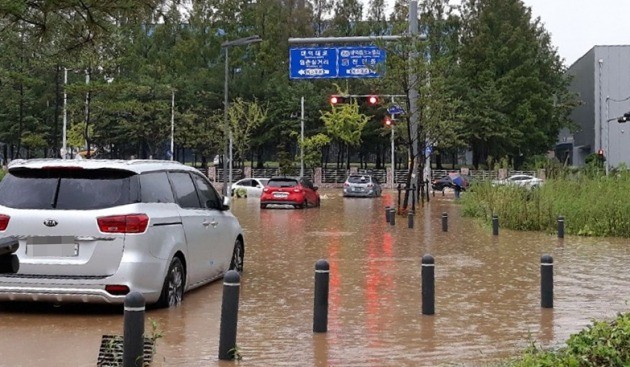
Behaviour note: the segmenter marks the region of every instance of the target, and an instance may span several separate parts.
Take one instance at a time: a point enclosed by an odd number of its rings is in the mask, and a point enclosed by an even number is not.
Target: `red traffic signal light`
[[[597,154],[600,156],[603,156],[604,154],[604,153],[603,149],[599,149]]]
[[[390,127],[394,125],[394,121],[390,118],[392,117],[386,116],[384,122],[385,126]]]
[[[332,95],[329,100],[330,104],[333,105],[341,104],[346,102],[346,98],[342,96],[338,95]]]
[[[368,104],[370,105],[374,105],[378,104],[379,100],[378,101],[378,96],[374,95],[371,95],[367,97]]]

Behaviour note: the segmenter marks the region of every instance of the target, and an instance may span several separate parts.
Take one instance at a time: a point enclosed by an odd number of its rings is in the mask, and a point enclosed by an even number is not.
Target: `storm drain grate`
[[[103,335],[102,338],[97,363],[97,367],[120,367],[123,363],[123,337],[119,335]],[[153,340],[144,337],[144,345],[143,349],[144,353],[144,366],[150,366],[153,358],[153,349],[154,345]]]

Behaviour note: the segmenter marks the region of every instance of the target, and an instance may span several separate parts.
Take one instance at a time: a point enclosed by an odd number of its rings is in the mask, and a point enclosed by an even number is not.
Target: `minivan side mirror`
[[[230,198],[228,196],[224,196],[223,198],[222,205],[222,210],[228,210],[230,207]]]

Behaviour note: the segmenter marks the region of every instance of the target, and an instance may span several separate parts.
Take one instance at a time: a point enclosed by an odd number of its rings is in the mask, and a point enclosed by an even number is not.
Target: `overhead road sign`
[[[337,49],[333,47],[321,47],[319,48],[291,48],[289,57],[290,59],[290,78],[295,79],[306,79],[333,78],[337,78]]]
[[[330,79],[341,78],[376,78],[381,76],[378,72],[378,66],[384,64],[386,59],[386,52],[375,46],[345,46],[341,47],[324,47],[290,48],[290,79],[319,79],[326,78]]]

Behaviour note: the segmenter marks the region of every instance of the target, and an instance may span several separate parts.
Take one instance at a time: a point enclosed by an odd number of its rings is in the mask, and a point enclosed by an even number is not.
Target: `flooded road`
[[[562,241],[550,234],[501,230],[499,236],[492,236],[492,229],[460,215],[460,208],[450,197],[435,196],[425,208],[419,208],[413,230],[407,227],[407,218],[397,217],[396,227],[385,223],[384,207],[394,205],[395,195],[389,190],[377,199],[342,199],[339,190],[323,190],[322,207],[304,210],[280,209],[259,210],[258,199],[235,199],[232,206],[245,231],[246,256],[241,288],[237,343],[243,366],[430,366],[443,365],[484,366],[514,354],[532,342],[548,347],[560,345],[571,334],[579,331],[593,319],[612,318],[618,312],[630,311],[630,239],[565,237]],[[21,305],[0,305],[0,366],[95,366],[102,334],[122,334],[122,312],[109,308],[86,306]],[[220,281],[186,294],[184,304],[176,309],[147,311],[146,333],[151,334],[151,325],[154,321],[162,335],[158,340],[154,366],[232,366],[234,362],[219,362],[217,358],[222,285]],[[328,334],[312,333],[314,265],[319,258],[330,262],[330,289]],[[420,260],[425,253],[435,256],[436,295],[435,316],[421,315]],[[553,309],[540,309],[540,256],[547,253],[554,257],[555,296]],[[442,232],[441,215],[445,211],[449,217],[449,232]]]

